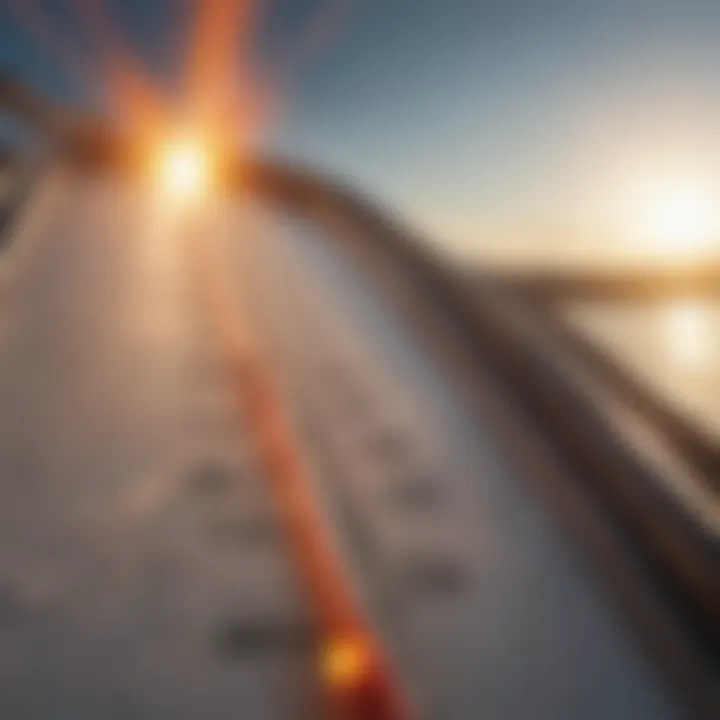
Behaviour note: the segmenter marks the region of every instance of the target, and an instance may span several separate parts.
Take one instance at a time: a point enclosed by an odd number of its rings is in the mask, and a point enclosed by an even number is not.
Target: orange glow
[[[169,199],[188,202],[199,199],[207,195],[211,188],[212,181],[211,152],[206,144],[192,138],[185,138],[168,142],[161,147],[156,162],[156,177],[163,192]]]
[[[195,20],[192,25],[195,29],[188,55],[186,104],[194,122],[200,122],[204,125],[226,125],[229,121],[228,115],[231,111],[237,83],[242,87],[247,82],[249,45],[253,3],[249,0],[199,0]]]
[[[279,111],[279,95],[290,71],[295,72],[334,38],[345,24],[356,0],[329,0],[301,31],[300,36],[274,71],[271,79],[261,77],[252,62],[253,40],[260,10],[258,0],[194,0],[194,16],[190,21],[191,35],[186,61],[184,97],[180,108],[172,108],[130,43],[125,39],[108,0],[70,0],[78,26],[85,26],[96,49],[103,51],[90,65],[79,49],[63,39],[37,0],[9,0],[9,6],[41,43],[51,50],[73,75],[98,85],[95,89],[107,95],[111,109],[129,134],[137,139],[141,148],[174,122],[206,128],[215,141],[233,148],[239,140],[246,148],[261,130],[265,131]]]
[[[253,62],[253,41],[261,5],[255,0],[194,0],[193,16],[190,20],[190,37],[186,55],[182,99],[175,107],[145,66],[132,44],[124,36],[108,0],[70,0],[78,26],[86,29],[98,53],[90,64],[78,48],[65,41],[37,0],[10,0],[10,6],[44,45],[48,46],[75,76],[97,85],[94,89],[105,97],[109,109],[125,135],[131,138],[145,168],[149,154],[153,159],[153,174],[165,178],[162,183],[172,194],[190,192],[190,168],[189,155],[182,162],[177,158],[171,163],[158,159],[158,153],[147,151],[180,127],[203,128],[204,136],[212,139],[215,158],[227,158],[227,165],[232,166],[238,150],[245,157],[261,133],[267,133],[281,111],[280,96],[290,70],[296,71],[333,38],[344,24],[355,0],[329,0],[326,6],[308,22],[270,79],[259,72]],[[186,170],[167,173],[158,168],[172,166],[176,161]],[[185,177],[181,189],[175,181]],[[193,171],[196,177],[209,173]],[[159,157],[169,154],[164,149]]]
[[[366,644],[356,638],[338,638],[329,642],[322,650],[320,662],[321,676],[327,684],[335,688],[346,690],[356,687],[366,676],[370,667],[370,659]]]

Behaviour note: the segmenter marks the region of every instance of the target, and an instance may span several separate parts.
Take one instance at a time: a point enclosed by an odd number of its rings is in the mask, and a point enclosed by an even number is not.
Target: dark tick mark
[[[218,632],[215,639],[216,645],[221,653],[230,659],[241,659],[262,654],[271,654],[303,651],[309,649],[315,635],[311,626],[303,621],[272,618],[243,618],[229,621]]]
[[[411,474],[391,482],[390,489],[390,497],[393,503],[412,511],[421,511],[433,508],[440,504],[442,497],[442,488],[427,476],[422,474]]]
[[[406,568],[406,576],[411,587],[415,590],[425,593],[431,593],[453,594],[459,592],[467,583],[467,574],[457,562],[447,557],[419,556],[408,561]]]

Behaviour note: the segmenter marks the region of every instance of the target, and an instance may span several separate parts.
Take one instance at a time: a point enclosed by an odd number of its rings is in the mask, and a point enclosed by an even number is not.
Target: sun
[[[719,216],[709,190],[701,184],[677,180],[667,182],[650,187],[639,196],[635,211],[635,233],[643,244],[647,245],[653,253],[675,256],[694,256],[712,250],[718,240]]]
[[[202,199],[210,192],[212,181],[211,153],[206,143],[191,136],[168,141],[160,145],[155,162],[155,173],[157,182],[164,195],[170,199],[181,202],[188,202]]]

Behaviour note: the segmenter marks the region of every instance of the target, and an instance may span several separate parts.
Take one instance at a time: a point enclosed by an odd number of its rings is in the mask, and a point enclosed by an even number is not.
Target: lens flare
[[[159,185],[166,196],[171,199],[181,201],[190,201],[199,199],[207,195],[210,189],[211,181],[211,170],[210,153],[208,147],[200,141],[190,138],[186,138],[166,143],[161,147],[157,161],[156,171]]]

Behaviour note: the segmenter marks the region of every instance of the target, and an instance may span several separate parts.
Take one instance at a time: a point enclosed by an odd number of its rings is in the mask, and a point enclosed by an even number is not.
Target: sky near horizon
[[[355,0],[343,23],[322,49],[288,74],[280,121],[264,141],[268,148],[351,179],[386,201],[431,235],[443,238],[450,249],[467,255],[589,261],[606,253],[624,252],[645,220],[635,218],[647,204],[649,217],[674,203],[678,212],[664,224],[703,212],[699,205],[720,205],[720,42],[720,1],[710,0]],[[170,87],[175,83],[192,4],[187,0],[105,0],[122,30],[160,82]],[[19,74],[40,89],[71,101],[93,101],[88,89],[64,74],[47,44],[39,43],[4,10],[0,16],[0,66]],[[329,0],[273,0],[261,4],[262,23],[256,39],[259,68],[265,70],[283,62],[306,23]],[[70,0],[41,3],[56,26],[85,52],[90,66],[98,48],[79,31]],[[709,218],[696,232],[715,233]]]

